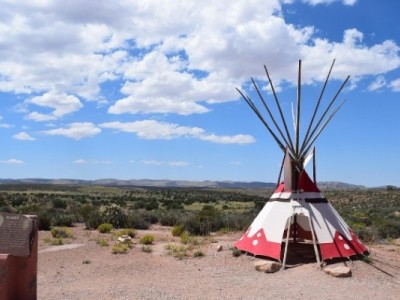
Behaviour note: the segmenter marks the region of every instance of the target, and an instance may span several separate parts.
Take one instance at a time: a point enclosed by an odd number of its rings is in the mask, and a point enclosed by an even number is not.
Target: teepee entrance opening
[[[282,264],[282,268],[284,268],[288,265],[296,265],[300,263],[313,262],[317,261],[320,265],[320,258],[318,242],[309,216],[301,212],[295,212],[286,221],[287,226],[283,232],[282,241],[281,258]],[[303,207],[295,207],[294,205],[293,210],[299,209],[301,211]]]

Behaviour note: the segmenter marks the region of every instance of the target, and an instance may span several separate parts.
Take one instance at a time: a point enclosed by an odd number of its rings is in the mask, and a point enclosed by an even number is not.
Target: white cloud
[[[42,94],[35,104],[42,106],[42,110],[30,112],[29,118],[35,120],[54,120],[80,109],[78,101],[64,103],[60,99],[54,102],[40,98],[58,90],[58,96],[76,95],[81,100],[111,101],[107,95],[102,93],[103,83],[116,82],[121,84],[121,95],[113,95],[112,99],[118,99],[109,107],[109,112],[114,114],[131,113],[174,113],[185,115],[210,112],[211,108],[205,104],[235,100],[240,98],[233,87],[239,87],[252,76],[265,78],[262,63],[268,66],[277,84],[285,78],[295,84],[297,71],[293,66],[300,57],[308,67],[304,80],[305,84],[324,80],[325,70],[332,59],[337,57],[337,65],[332,78],[343,78],[348,74],[359,76],[383,74],[400,67],[399,48],[395,42],[389,40],[370,46],[362,43],[363,33],[351,28],[344,32],[343,42],[333,42],[316,35],[318,28],[289,25],[283,17],[281,5],[292,1],[264,0],[236,1],[232,0],[177,1],[173,3],[155,0],[133,1],[67,1],[55,0],[51,1],[7,1],[2,4],[0,23],[0,90],[5,92]],[[308,0],[311,5],[331,3],[336,0]],[[356,0],[337,0],[346,5],[354,5]],[[43,112],[43,109],[53,109],[50,113]]]
[[[24,132],[20,132],[17,134],[13,135],[13,138],[20,140],[31,141],[37,140],[36,139],[28,134],[29,133]]]
[[[13,159],[5,160],[1,160],[0,163],[7,164],[23,164],[25,163],[21,160],[16,159],[12,158]]]
[[[63,136],[77,140],[79,140],[83,138],[95,136],[101,132],[101,129],[97,127],[93,124],[89,122],[84,122],[80,123],[76,122],[78,123],[72,123],[70,124],[66,127],[62,128],[58,128],[45,131],[42,131],[43,134],[56,136],[57,135]]]
[[[382,76],[377,76],[375,80],[368,86],[368,90],[371,91],[375,91],[380,89],[386,86],[387,83],[384,77]]]
[[[248,135],[220,136],[213,134],[206,133],[203,128],[181,126],[174,123],[165,123],[152,120],[141,120],[143,121],[129,122],[111,122],[100,124],[99,127],[114,129],[124,132],[133,133],[139,137],[145,139],[164,139],[168,140],[178,138],[193,138],[214,143],[229,144],[245,144],[252,143],[255,141],[253,137]]]
[[[389,86],[392,90],[396,92],[400,92],[400,78],[395,80],[394,80],[390,82]]]
[[[0,126],[0,128],[5,128],[6,129],[14,127],[13,126],[13,125],[5,123],[1,123]]]
[[[87,160],[83,159],[78,159],[72,162],[75,164],[88,164],[89,162]]]
[[[34,104],[42,107],[49,108],[53,110],[51,113],[47,114],[40,113],[36,111],[30,113],[26,118],[37,121],[46,121],[59,119],[65,115],[70,114],[81,109],[83,105],[78,98],[72,95],[62,94],[58,93],[54,91],[52,91],[39,96],[34,97],[28,101],[30,104]]]

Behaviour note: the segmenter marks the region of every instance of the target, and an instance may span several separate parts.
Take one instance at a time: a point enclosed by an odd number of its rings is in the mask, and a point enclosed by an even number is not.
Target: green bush
[[[104,206],[100,208],[99,213],[104,223],[108,223],[112,224],[115,228],[120,228],[127,227],[127,213],[124,208],[121,207],[115,204],[112,204],[108,206]]]
[[[61,245],[65,244],[63,243],[63,239],[59,237],[57,238],[55,238],[51,240],[51,244],[55,246]]]
[[[116,244],[112,246],[112,254],[122,254],[127,253],[127,252],[129,248],[129,246],[125,244]]]
[[[154,236],[152,235],[144,235],[144,236],[140,238],[139,242],[144,245],[149,245],[153,244],[154,240]]]
[[[109,243],[107,239],[103,238],[98,238],[97,240],[97,244],[101,246],[109,246]]]
[[[176,258],[181,259],[185,258],[187,255],[187,248],[184,246],[180,246],[173,244],[167,244],[165,247],[165,248],[168,252],[169,255],[171,255]]]
[[[120,229],[114,233],[117,238],[122,236],[126,235],[132,238],[134,238],[135,237],[137,233],[135,229],[127,228],[123,228],[125,229]]]
[[[236,248],[235,247],[232,251],[232,255],[235,257],[238,257],[242,255],[242,254],[241,250],[240,250]]]
[[[182,244],[188,244],[190,242],[191,238],[188,232],[183,232],[180,236],[180,240]]]
[[[97,229],[100,233],[110,233],[113,228],[114,228],[112,224],[108,223],[104,223],[100,225],[99,225]]]
[[[72,227],[73,223],[73,217],[68,215],[59,215],[54,217],[53,225],[55,226]]]
[[[48,213],[44,211],[42,211],[38,213],[38,229],[41,230],[50,230],[52,222],[52,218],[51,214]]]
[[[194,251],[193,257],[204,257],[205,256],[204,252],[200,251],[196,251],[195,253]]]
[[[183,233],[185,229],[184,225],[177,225],[172,228],[171,232],[174,237],[178,237],[179,236]]]
[[[138,213],[130,212],[127,217],[127,227],[144,230],[149,229],[150,225],[150,224],[142,215]]]
[[[73,237],[73,233],[72,232],[69,228],[63,227],[55,227],[51,229],[51,233],[54,238],[71,238]]]

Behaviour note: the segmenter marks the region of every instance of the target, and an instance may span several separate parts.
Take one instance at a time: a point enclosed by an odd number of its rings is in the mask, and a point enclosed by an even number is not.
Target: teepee
[[[336,258],[348,258],[352,256],[367,254],[367,249],[360,241],[334,208],[322,194],[316,185],[315,154],[314,142],[343,104],[344,100],[337,108],[332,108],[342,90],[348,81],[350,76],[345,79],[325,109],[319,112],[322,100],[335,60],[332,63],[311,117],[305,135],[300,135],[301,99],[301,59],[298,68],[298,80],[296,110],[293,114],[294,134],[290,134],[279,100],[266,67],[264,67],[280,117],[280,126],[274,117],[254,79],[251,81],[266,112],[262,114],[251,98],[238,89],[240,94],[265,126],[283,152],[284,156],[276,190],[241,238],[235,244],[236,248],[254,255],[272,258],[282,262],[282,267],[285,267],[288,249],[292,243],[300,243],[306,241],[312,242],[316,258],[318,262]],[[313,179],[311,179],[305,169],[305,165],[312,159],[313,161]],[[269,123],[264,116],[266,113],[269,117]],[[283,182],[280,181],[283,173]]]

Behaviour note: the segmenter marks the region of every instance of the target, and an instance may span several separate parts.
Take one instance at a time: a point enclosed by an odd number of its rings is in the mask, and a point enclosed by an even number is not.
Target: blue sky
[[[398,116],[400,108],[400,24],[396,15],[400,9],[398,1],[340,0],[159,1],[39,0],[22,1],[0,0],[0,140],[0,178],[157,179],[200,180],[276,181],[282,156],[281,150],[235,89],[239,88],[255,100],[254,90],[249,83],[251,76],[258,81],[268,102],[273,100],[262,66],[267,66],[281,102],[286,118],[291,121],[291,107],[296,98],[297,71],[298,59],[302,60],[303,127],[307,124],[332,61],[336,60],[324,101],[325,107],[347,74],[352,77],[337,101],[348,100],[316,142],[317,178],[322,181],[341,181],[369,186],[392,185],[400,186],[399,158],[400,148]]]

